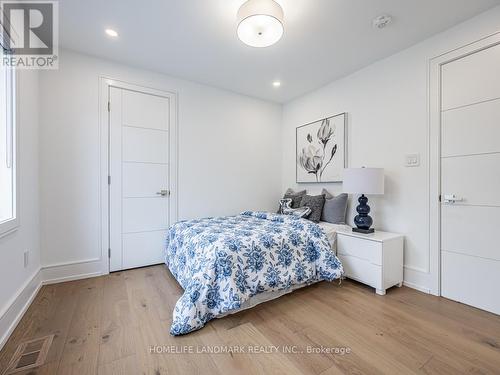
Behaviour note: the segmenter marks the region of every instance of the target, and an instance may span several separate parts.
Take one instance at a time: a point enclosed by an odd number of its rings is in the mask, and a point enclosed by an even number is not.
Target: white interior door
[[[495,313],[500,315],[500,301],[498,290],[500,283],[500,244],[497,231],[500,210],[500,44],[446,64],[442,66],[441,161],[441,290],[442,296]]]
[[[161,263],[166,229],[169,225],[169,205],[170,195],[169,172],[169,118],[170,104],[168,98],[110,86],[109,93],[110,110],[109,115],[110,134],[109,151],[109,163],[110,183],[109,187],[110,271],[115,271]]]

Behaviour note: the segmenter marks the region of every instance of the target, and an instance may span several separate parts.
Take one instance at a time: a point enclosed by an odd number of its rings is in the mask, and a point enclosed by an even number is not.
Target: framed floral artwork
[[[346,166],[346,126],[347,114],[343,113],[317,121],[296,128],[296,183],[333,182],[341,182],[343,170]]]

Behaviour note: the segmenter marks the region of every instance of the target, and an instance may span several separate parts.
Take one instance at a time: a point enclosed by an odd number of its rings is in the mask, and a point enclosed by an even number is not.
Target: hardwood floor
[[[116,273],[97,278],[44,286],[0,354],[0,375],[19,344],[30,339],[55,334],[45,365],[19,374],[29,375],[112,374],[228,374],[237,373],[260,374],[450,374],[500,374],[500,317],[441,298],[427,295],[408,288],[393,288],[384,296],[376,296],[372,289],[351,281],[344,281],[341,285],[322,282],[243,312],[210,322],[201,330],[182,337],[173,337],[168,334],[173,306],[182,291],[164,265]],[[243,347],[245,353],[185,353],[220,348],[225,345]],[[349,353],[327,353],[322,348],[348,348]],[[155,353],[150,350],[155,347],[157,351],[174,350],[178,353]],[[251,347],[254,352],[272,349],[272,353],[248,353]],[[284,347],[299,353],[285,353]],[[307,353],[309,347],[319,352]]]

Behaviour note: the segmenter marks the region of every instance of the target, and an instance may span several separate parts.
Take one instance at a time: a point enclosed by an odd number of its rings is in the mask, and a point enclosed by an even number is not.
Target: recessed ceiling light
[[[275,81],[271,84],[275,87],[276,87],[276,88],[281,86],[281,82],[279,81]]]
[[[248,0],[239,8],[237,16],[238,20],[237,35],[242,42],[253,47],[266,47],[274,44],[280,40],[284,32],[283,21],[284,15],[283,10],[279,4],[273,0]]]
[[[105,33],[109,36],[114,38],[117,37],[118,37],[118,32],[112,29],[108,29],[110,28],[106,29],[105,28]]]

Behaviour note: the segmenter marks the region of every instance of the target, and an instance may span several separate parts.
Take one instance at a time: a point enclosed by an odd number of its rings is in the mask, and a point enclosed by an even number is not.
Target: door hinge
[[[110,102],[109,100],[107,104],[108,108],[108,112],[110,112]]]
[[[439,202],[441,202],[441,196],[440,194],[438,200],[439,198]]]
[[[112,176],[108,175],[108,185],[111,185],[111,177]]]
[[[111,250],[112,249],[108,248],[108,258],[111,258]]]

